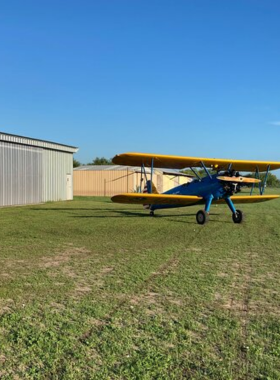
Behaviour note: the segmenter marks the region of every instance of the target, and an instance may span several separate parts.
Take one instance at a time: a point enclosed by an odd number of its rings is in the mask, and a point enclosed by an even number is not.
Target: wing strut
[[[144,162],[142,162],[141,167],[141,171],[140,188],[140,193],[142,193],[142,184],[145,178],[146,184],[148,181],[148,179]],[[151,169],[150,178],[151,186],[147,186],[148,193],[152,193],[152,184],[154,168],[154,158],[152,158],[151,163]]]
[[[256,166],[255,177],[255,178],[259,179],[259,175],[258,166]],[[254,190],[255,184],[253,183],[250,193],[250,195],[252,195]]]
[[[200,161],[200,163],[203,168],[210,179],[212,179],[212,177],[210,173],[206,167],[203,161]]]
[[[201,178],[198,174],[196,170],[194,170],[191,166],[190,168],[191,170],[195,175],[200,182],[201,180]]]
[[[144,163],[142,163],[141,167],[141,171],[140,186],[140,193],[142,193],[142,184],[144,179],[144,177],[147,183],[147,176],[145,168]]]
[[[150,193],[152,193],[153,181],[152,182],[153,178],[153,174],[154,162],[154,158],[152,158],[151,163],[151,180]]]
[[[268,176],[269,171],[270,169],[270,165],[268,165],[266,171],[265,177],[263,182],[259,182],[259,194],[262,195],[264,194],[265,189]],[[255,178],[260,179],[260,173],[258,165],[257,167],[256,165]],[[252,195],[254,190],[254,183],[251,189],[250,195]]]
[[[262,195],[264,194],[267,181],[268,175],[270,168],[270,164],[269,166],[268,164],[267,169],[264,180],[261,192],[261,196]]]

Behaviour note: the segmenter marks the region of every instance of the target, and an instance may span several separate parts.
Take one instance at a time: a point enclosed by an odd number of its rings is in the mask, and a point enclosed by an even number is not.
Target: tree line
[[[93,161],[86,164],[85,165],[113,165],[112,159],[108,159],[104,157],[96,157],[96,158],[92,160]],[[81,166],[82,166],[85,164],[80,163],[78,160],[74,159],[73,160],[73,167],[75,168]]]

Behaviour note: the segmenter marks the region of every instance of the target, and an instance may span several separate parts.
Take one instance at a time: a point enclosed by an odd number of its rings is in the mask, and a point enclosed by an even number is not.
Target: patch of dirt
[[[244,335],[246,335],[246,329],[247,321],[250,315],[268,314],[278,316],[280,315],[280,309],[276,305],[275,297],[278,293],[275,289],[275,281],[278,280],[278,276],[277,272],[268,272],[264,274],[255,275],[254,270],[255,260],[258,255],[246,251],[246,262],[236,262],[238,261],[227,262],[227,269],[218,273],[218,277],[232,277],[232,283],[228,288],[230,293],[224,294],[220,294],[218,291],[214,296],[217,306],[227,310],[231,313],[239,316],[244,330]],[[259,300],[253,300],[251,294],[253,286],[262,286],[263,283],[263,287],[259,296]],[[268,281],[274,281],[274,285],[272,289],[267,287]]]
[[[167,299],[170,303],[180,307],[183,305],[183,301],[181,299],[177,299],[171,298],[168,297]]]
[[[279,317],[280,315],[280,307],[276,305],[272,305],[271,303],[267,302],[263,301],[255,301],[250,303],[250,313],[254,315],[259,315],[270,314],[268,315]]]
[[[39,265],[40,268],[48,269],[49,268],[57,267],[69,262],[71,259],[77,256],[83,255],[87,255],[92,252],[83,247],[76,248],[74,247],[69,248],[62,252],[60,252],[56,255],[52,256],[42,257],[40,262]]]
[[[73,278],[73,279],[78,277],[76,273],[74,272],[73,268],[69,267],[71,266],[66,265],[66,266],[62,268],[62,271],[63,275],[67,276],[65,277]]]
[[[228,273],[224,272],[219,272],[221,273],[217,273],[217,277],[222,278],[228,277],[230,275]]]
[[[77,287],[76,285],[75,292],[76,293],[87,293],[91,291],[92,289],[92,288],[88,286],[84,286],[78,285]]]
[[[6,361],[6,357],[4,355],[0,355],[0,363],[4,363]]]
[[[11,312],[14,306],[14,300],[12,299],[0,299],[0,315],[3,315],[7,313]]]
[[[0,316],[1,316],[8,313],[12,312],[12,309],[10,307],[6,306],[2,306],[2,308],[0,305]]]
[[[103,275],[104,275],[113,271],[115,269],[112,267],[105,267],[101,269],[100,274]]]
[[[142,310],[149,316],[151,316],[160,315],[164,313],[161,303],[159,299],[160,295],[159,293],[152,292],[148,292],[144,294],[140,294],[136,296],[132,296],[129,301],[130,304],[132,309],[135,306],[141,307]]]
[[[202,252],[202,249],[197,247],[189,247],[191,248],[187,248],[186,251],[189,252]]]
[[[51,302],[50,305],[54,311],[62,312],[60,311],[65,310],[65,306],[63,304],[54,302]]]
[[[7,273],[1,273],[1,275],[0,275],[2,279],[12,279],[15,278],[11,275]]]
[[[105,267],[101,268],[98,273],[88,273],[88,275],[84,277],[78,276],[76,276],[74,272],[69,268],[69,273],[71,278],[76,278],[76,280],[75,284],[76,284],[75,288],[71,294],[74,298],[78,298],[90,292],[95,288],[102,288],[104,285],[105,280],[106,276],[108,276],[113,272],[115,268],[110,266],[111,267]]]

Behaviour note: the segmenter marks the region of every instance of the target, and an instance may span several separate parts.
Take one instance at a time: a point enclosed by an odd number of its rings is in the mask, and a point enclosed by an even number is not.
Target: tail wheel
[[[237,210],[235,211],[237,212],[232,214],[232,218],[234,223],[242,223],[244,220],[244,215],[242,211],[241,210]]]
[[[203,210],[199,210],[196,215],[196,219],[197,223],[202,225],[208,222],[209,220],[209,216],[207,212]]]

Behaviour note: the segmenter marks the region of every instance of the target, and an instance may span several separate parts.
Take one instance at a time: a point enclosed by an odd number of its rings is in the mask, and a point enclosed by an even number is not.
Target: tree
[[[73,168],[75,168],[81,166],[81,163],[75,159],[73,157]]]
[[[280,185],[280,180],[276,177],[277,176],[269,172],[267,178],[267,186],[272,187],[279,187]],[[265,178],[265,173],[261,173],[260,176],[260,178],[263,182]]]
[[[268,187],[280,187],[280,181],[275,175],[270,172],[269,172],[267,177],[267,181],[266,183]],[[267,173],[260,173],[260,178],[262,182],[264,181],[266,174]],[[250,177],[255,178],[255,173],[252,173],[247,176]]]
[[[112,159],[108,159],[104,157],[97,157],[90,163],[87,164],[90,165],[112,165]]]

